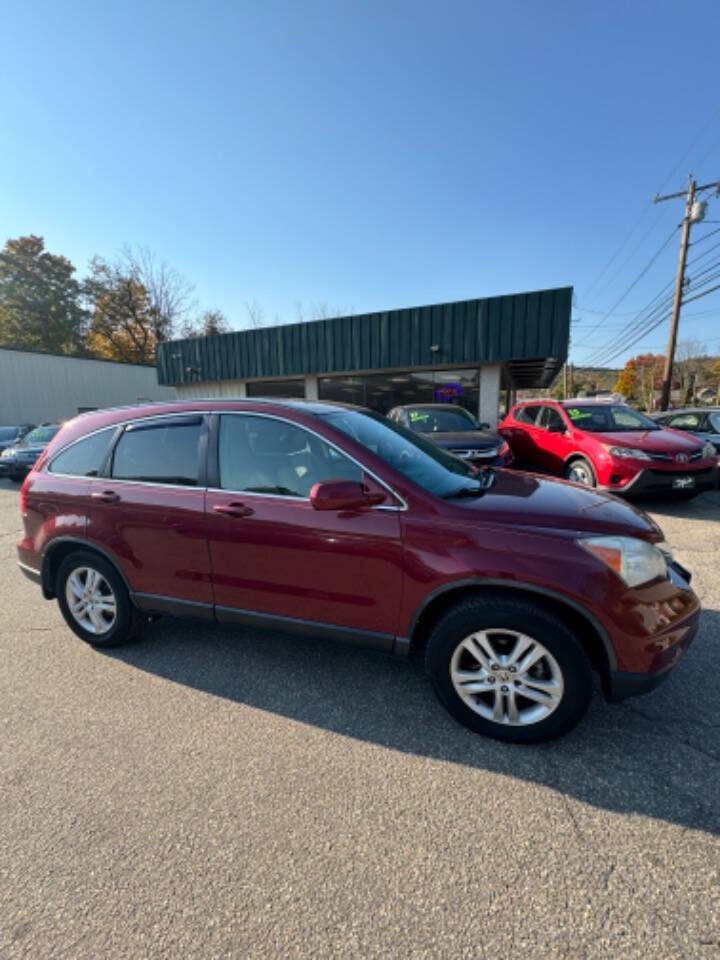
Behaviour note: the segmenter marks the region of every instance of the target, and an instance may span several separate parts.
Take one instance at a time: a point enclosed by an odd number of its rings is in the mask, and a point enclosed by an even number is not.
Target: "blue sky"
[[[570,284],[576,289],[573,359],[581,363],[604,345],[674,276],[679,238],[673,237],[654,265],[610,316],[605,316],[681,220],[681,202],[652,206],[655,192],[683,189],[689,169],[703,182],[720,178],[720,103],[715,38],[720,22],[717,0],[692,4],[692,24],[677,3],[461,2],[194,2],[42,2],[7,5],[0,42],[0,183],[0,239],[31,232],[43,235],[50,250],[68,255],[82,273],[95,252],[111,258],[125,243],[144,244],[192,281],[199,308],[221,308],[236,328],[248,325],[244,303],[256,300],[270,320],[295,321],[297,302],[339,305],[358,312]],[[698,338],[720,353],[720,292],[687,306],[680,336]],[[631,350],[662,349],[668,327],[663,324]],[[709,205],[708,218],[720,222],[720,198]],[[697,238],[715,228],[709,223],[694,230]],[[594,282],[624,241],[611,267]]]

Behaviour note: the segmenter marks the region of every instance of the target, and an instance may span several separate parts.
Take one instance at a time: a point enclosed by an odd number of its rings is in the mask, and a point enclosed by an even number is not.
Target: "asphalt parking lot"
[[[690,568],[705,608],[700,635],[667,683],[643,698],[610,708],[597,693],[585,722],[564,740],[538,748],[510,747],[476,737],[455,724],[435,700],[421,668],[342,646],[169,620],[154,624],[140,644],[108,653],[95,652],[66,630],[56,607],[16,570],[14,545],[20,530],[17,486],[1,481],[0,494],[0,958],[430,957],[713,958],[720,956],[720,492],[684,504],[648,503],[682,564]]]

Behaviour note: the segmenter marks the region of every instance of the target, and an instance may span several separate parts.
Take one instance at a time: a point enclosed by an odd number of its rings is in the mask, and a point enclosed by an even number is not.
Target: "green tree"
[[[81,286],[74,277],[75,269],[67,258],[45,252],[43,237],[31,235],[8,240],[0,254],[0,344],[49,352],[70,353],[82,351],[86,315],[81,302]]]

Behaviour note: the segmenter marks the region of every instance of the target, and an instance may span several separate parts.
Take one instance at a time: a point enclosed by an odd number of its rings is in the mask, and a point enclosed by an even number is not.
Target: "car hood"
[[[27,445],[21,443],[13,446],[12,449],[13,454],[35,454],[40,455],[47,445],[47,443]]]
[[[424,433],[422,436],[440,446],[447,449],[461,448],[466,449],[474,448],[483,449],[498,446],[500,442],[498,435],[490,431],[477,430],[477,431],[441,432]]]
[[[617,498],[567,481],[551,479],[537,475],[504,470],[495,470],[493,484],[482,497],[450,501],[475,514],[479,520],[510,525],[549,529],[575,534],[622,535],[655,541],[663,539],[660,528],[643,512]]]
[[[675,430],[662,429],[645,431],[621,431],[591,434],[604,443],[636,449],[640,449],[649,453],[693,453],[702,447],[702,443],[696,437]]]

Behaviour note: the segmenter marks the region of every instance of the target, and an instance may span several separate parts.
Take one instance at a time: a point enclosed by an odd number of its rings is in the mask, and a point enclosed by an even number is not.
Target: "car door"
[[[539,405],[525,405],[513,409],[510,414],[503,422],[498,432],[507,440],[513,453],[517,466],[527,466],[532,468],[535,464],[535,445],[530,431],[534,428],[534,422],[539,410]]]
[[[202,415],[184,415],[146,419],[130,422],[120,429],[101,476],[90,481],[88,538],[111,555],[121,568],[142,607],[211,616],[213,599],[205,527],[204,463],[208,425]]]
[[[535,447],[536,464],[539,469],[554,474],[562,474],[565,457],[570,451],[570,444],[567,433],[567,426],[561,414],[556,408],[549,405],[542,405],[533,430],[533,439]]]
[[[397,627],[402,583],[399,511],[404,506],[391,492],[340,449],[299,424],[280,417],[260,413],[228,412],[214,417],[211,450],[215,486],[207,494],[207,525],[217,617],[222,620],[282,619],[289,626],[303,623],[333,625],[371,634],[379,646],[389,646]],[[313,484],[332,479],[352,479],[386,494],[386,502],[380,507],[358,511],[317,511],[308,498]]]

